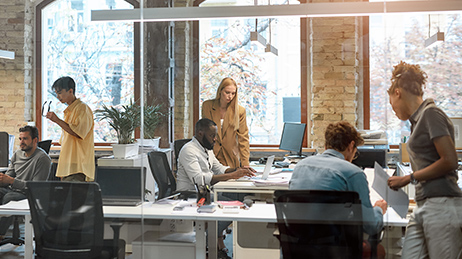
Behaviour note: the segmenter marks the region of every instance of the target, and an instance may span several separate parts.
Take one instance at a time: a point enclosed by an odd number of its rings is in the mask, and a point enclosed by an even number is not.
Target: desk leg
[[[209,221],[208,224],[208,241],[209,247],[208,245],[209,251],[209,259],[213,259],[217,258],[217,221]]]
[[[196,242],[196,259],[202,259],[206,258],[206,245],[205,222],[203,221],[197,221],[195,222]]]
[[[29,215],[25,215],[25,258],[28,259],[32,259],[33,257],[33,227],[31,221],[31,216]]]

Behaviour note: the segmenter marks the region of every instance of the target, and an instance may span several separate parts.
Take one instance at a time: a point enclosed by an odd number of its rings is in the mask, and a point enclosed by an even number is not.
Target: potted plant
[[[96,110],[94,115],[100,120],[106,119],[110,126],[116,131],[118,142],[118,144],[112,144],[113,148],[114,158],[126,158],[138,154],[138,144],[134,143],[133,135],[134,131],[140,124],[140,115],[138,106],[131,101],[129,105],[121,105],[108,107],[103,104],[102,109]]]
[[[145,146],[154,147],[154,149],[158,149],[160,138],[155,136],[155,131],[157,127],[162,121],[165,115],[161,110],[163,105],[158,105],[148,105],[144,106],[144,110],[143,111],[144,115],[143,117],[144,121],[143,136],[144,137],[143,144]],[[138,142],[142,142],[139,139]],[[142,109],[138,106],[140,110]]]

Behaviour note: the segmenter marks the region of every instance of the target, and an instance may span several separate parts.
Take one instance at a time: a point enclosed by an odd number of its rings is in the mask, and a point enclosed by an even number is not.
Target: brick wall
[[[174,139],[190,138],[193,134],[193,128],[194,124],[193,120],[192,93],[192,42],[192,22],[175,22],[175,91],[174,95],[175,101]],[[174,0],[174,7],[186,7],[192,5],[192,1],[184,0]]]
[[[16,135],[15,145],[15,149],[18,148],[18,129],[32,119],[33,92],[32,89],[31,73],[32,65],[30,65],[32,52],[31,49],[32,35],[30,5],[30,1],[24,0],[12,0],[8,1],[0,1],[0,49],[15,52],[15,60],[4,59],[0,59],[0,130]]]
[[[311,79],[309,85],[312,99],[311,106],[311,123],[309,131],[311,143],[314,148],[324,148],[324,132],[326,127],[329,123],[344,120],[356,125],[357,121],[356,115],[358,107],[357,94],[359,90],[359,36],[357,28],[359,20],[355,17],[335,17],[333,18],[314,18],[309,20],[309,36],[311,48],[311,60],[312,65],[309,71]]]

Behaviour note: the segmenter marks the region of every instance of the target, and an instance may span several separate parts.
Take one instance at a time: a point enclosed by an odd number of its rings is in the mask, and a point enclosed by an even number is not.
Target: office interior
[[[203,101],[215,97],[216,88],[223,77],[232,76],[238,81],[240,104],[246,108],[251,141],[251,158],[255,161],[272,154],[282,159],[289,153],[278,148],[284,122],[299,122],[307,125],[303,143],[303,154],[313,155],[324,150],[324,129],[330,123],[346,119],[360,130],[381,131],[381,136],[366,143],[367,148],[386,150],[386,168],[398,171],[396,163],[403,162],[402,146],[410,124],[399,121],[393,114],[387,95],[392,69],[400,60],[420,64],[429,77],[424,97],[433,98],[458,125],[460,139],[462,111],[460,104],[460,52],[457,47],[462,38],[462,4],[456,0],[400,1],[217,1],[99,0],[15,0],[0,4],[4,9],[1,13],[0,49],[14,54],[14,58],[0,58],[0,130],[16,136],[13,149],[18,150],[18,128],[26,124],[38,126],[42,139],[53,139],[50,155],[56,164],[58,158],[60,130],[42,116],[45,102],[51,102],[50,108],[61,113],[66,108],[51,94],[51,84],[60,76],[71,75],[77,82],[76,96],[97,110],[103,105],[128,105],[132,100],[141,106],[160,105],[165,115],[154,133],[160,138],[159,149],[167,154],[171,168],[175,169],[174,140],[191,138],[194,134],[194,124],[201,116],[200,108]],[[126,220],[121,235],[129,245],[128,251],[159,249],[144,232],[187,232],[193,229],[193,221],[177,219],[161,220],[142,218]],[[146,155],[140,155],[135,158],[109,160],[113,153],[111,144],[118,140],[106,121],[95,118],[95,160],[98,165],[143,166],[148,169],[146,184],[148,200],[155,201],[155,182],[150,173]],[[388,227],[383,242],[388,258],[399,258],[404,227]],[[257,248],[234,245],[243,259],[268,250],[269,256],[278,257],[277,246],[269,238],[270,246],[256,244]],[[145,144],[144,126],[133,133],[140,144]],[[261,231],[247,237],[269,236],[267,224],[261,224]],[[218,8],[212,12],[200,12],[200,8]],[[434,36],[444,32],[444,42]],[[459,162],[462,155],[462,143],[458,147]],[[126,13],[115,13],[116,9],[129,9]],[[410,196],[412,209],[412,190],[405,189]],[[146,11],[141,18],[137,10]],[[250,15],[241,15],[248,8]],[[297,4],[304,7],[290,9]],[[141,147],[138,152],[149,150]]]

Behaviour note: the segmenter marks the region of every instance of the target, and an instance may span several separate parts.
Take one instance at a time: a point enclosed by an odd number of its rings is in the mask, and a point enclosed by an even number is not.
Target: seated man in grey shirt
[[[249,167],[232,168],[222,165],[216,158],[213,152],[213,147],[215,143],[217,134],[217,126],[212,120],[204,118],[196,122],[195,131],[195,135],[190,142],[186,143],[182,148],[179,154],[178,161],[177,186],[177,191],[195,191],[195,185],[213,185],[220,181],[225,181],[231,179],[237,179],[246,176],[254,176],[254,170]],[[218,224],[218,258],[229,258],[226,254],[225,246],[223,242],[223,230],[232,222],[226,222],[220,221]]]
[[[51,165],[51,160],[48,154],[43,150],[37,146],[38,140],[38,129],[33,126],[25,126],[19,129],[20,150],[16,151],[11,158],[11,162],[5,174],[0,173],[0,198],[1,204],[5,204],[11,201],[17,201],[26,199],[24,191],[26,181],[44,181],[47,179]],[[2,217],[0,220],[0,235],[4,235],[12,221],[12,218],[8,218]]]

